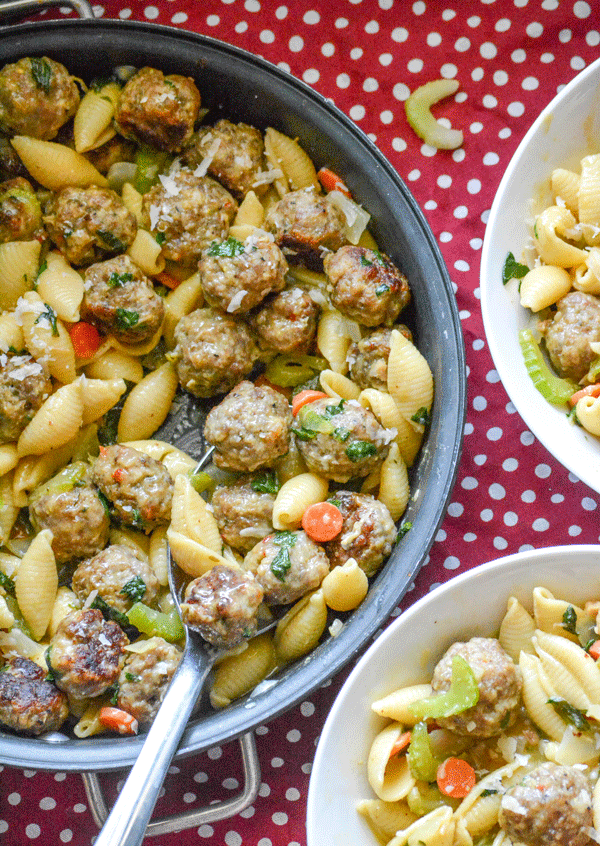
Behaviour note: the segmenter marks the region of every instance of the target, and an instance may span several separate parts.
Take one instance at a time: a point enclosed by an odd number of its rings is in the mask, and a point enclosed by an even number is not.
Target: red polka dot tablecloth
[[[468,409],[463,453],[456,487],[430,555],[402,604],[410,604],[436,585],[484,561],[524,549],[571,543],[599,543],[599,496],[559,465],[528,431],[502,387],[487,348],[479,305],[479,264],[486,221],[497,186],[519,142],[544,105],[579,72],[600,55],[600,2],[566,0],[362,0],[291,0],[287,3],[252,0],[161,0],[155,4],[121,0],[93,6],[96,17],[144,20],[210,35],[261,56],[298,77],[332,100],[369,135],[407,183],[430,223],[453,280],[465,340],[468,370]],[[157,846],[187,846],[207,843],[228,846],[302,846],[305,842],[305,808],[312,758],[326,715],[349,671],[349,667],[299,705],[255,732],[262,777],[258,798],[244,813],[221,822],[146,839]],[[0,766],[0,843],[12,846],[68,844],[88,846],[97,833],[79,774],[45,773]],[[242,776],[237,742],[173,764],[155,813],[162,816],[229,796],[239,790]],[[465,143],[457,152],[434,151],[411,132],[404,115],[404,101],[413,88],[439,76],[459,79],[459,93],[439,110],[454,126],[464,129]],[[114,800],[123,777],[108,773],[100,778],[109,802]],[[44,12],[47,17],[74,16],[68,8]]]

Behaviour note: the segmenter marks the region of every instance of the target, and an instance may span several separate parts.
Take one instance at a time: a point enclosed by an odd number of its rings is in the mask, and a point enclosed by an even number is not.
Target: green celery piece
[[[424,816],[437,808],[448,804],[448,802],[441,793],[437,785],[429,784],[421,784],[418,786],[414,786],[410,791],[406,799],[409,809],[415,814],[419,816]]]
[[[446,692],[419,700],[408,707],[418,720],[443,718],[462,713],[477,704],[479,697],[479,688],[473,672],[465,659],[458,654],[452,657],[452,672],[450,688]]]
[[[136,602],[127,613],[130,623],[143,633],[149,636],[157,636],[162,637],[169,642],[175,642],[184,637],[184,628],[175,608],[168,614],[153,609],[141,602]]]
[[[316,412],[307,405],[299,411],[299,419],[302,427],[310,431],[331,435],[335,428],[332,422],[322,415]]]
[[[532,381],[537,389],[548,402],[557,405],[564,405],[579,387],[576,383],[568,379],[563,379],[554,374],[544,359],[538,343],[529,329],[519,331],[519,340],[526,369]]]
[[[427,726],[425,722],[418,722],[411,731],[411,739],[407,754],[407,759],[412,776],[418,780],[428,782],[435,782],[438,768],[442,762],[435,757],[432,752],[428,737]]]

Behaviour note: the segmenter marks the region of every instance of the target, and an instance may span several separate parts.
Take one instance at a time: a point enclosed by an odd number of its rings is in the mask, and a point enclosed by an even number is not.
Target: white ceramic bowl
[[[539,585],[547,586],[556,596],[577,603],[600,596],[600,545],[576,545],[541,549],[511,555],[477,567],[440,586],[413,605],[387,628],[359,661],[342,688],[326,721],[317,749],[310,781],[307,809],[307,846],[329,846],[340,841],[342,831],[344,846],[376,846],[376,841],[364,819],[356,812],[356,803],[363,798],[375,798],[366,778],[366,762],[372,740],[387,721],[374,714],[369,707],[373,701],[403,685],[430,679],[433,668],[447,647],[456,640],[479,635],[490,636],[497,630],[506,609],[506,599],[513,594],[529,607],[532,589]]]
[[[520,144],[505,173],[495,197],[486,231],[482,255],[480,281],[482,315],[489,348],[501,380],[515,407],[531,431],[562,464],[593,489],[600,492],[600,441],[566,419],[565,410],[548,404],[534,386],[525,369],[518,341],[518,331],[533,323],[531,313],[520,305],[516,281],[512,281],[505,287],[502,283],[502,270],[509,251],[519,260],[530,235],[526,223],[530,198],[541,200],[548,189],[552,169],[557,166],[577,168],[582,155],[600,151],[600,58],[568,84],[541,113]]]

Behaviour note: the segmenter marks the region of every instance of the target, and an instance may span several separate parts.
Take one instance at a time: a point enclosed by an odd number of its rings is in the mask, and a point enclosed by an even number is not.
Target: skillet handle
[[[240,813],[253,803],[259,791],[261,774],[253,732],[249,732],[239,738],[244,776],[244,789],[232,797],[203,807],[191,809],[175,815],[154,819],[149,823],[145,832],[146,837],[163,835],[227,819]],[[90,810],[98,827],[102,826],[110,813],[98,777],[97,773],[81,773]]]
[[[9,18],[22,17],[39,12],[41,9],[52,6],[72,6],[82,19],[94,19],[93,9],[88,0],[0,0],[0,22],[4,17]]]

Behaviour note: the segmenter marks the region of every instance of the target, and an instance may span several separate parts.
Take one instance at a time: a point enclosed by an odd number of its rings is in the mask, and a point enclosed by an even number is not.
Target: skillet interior
[[[186,756],[235,738],[295,705],[349,662],[387,620],[427,556],[445,511],[456,476],[461,449],[466,403],[465,355],[458,313],[448,273],[427,222],[401,179],[365,134],[331,103],[300,81],[260,58],[210,38],[152,24],[106,20],[88,21],[51,21],[0,28],[0,64],[29,55],[46,55],[64,63],[72,73],[86,79],[108,73],[116,65],[152,66],[194,77],[209,113],[206,119],[210,124],[222,116],[263,128],[272,125],[290,136],[297,137],[318,166],[328,165],[337,171],[373,217],[372,232],[378,242],[408,277],[413,293],[411,320],[417,344],[432,369],[435,382],[435,397],[429,434],[411,474],[411,500],[403,519],[413,524],[375,580],[365,601],[349,618],[341,633],[283,672],[268,690],[250,695],[221,712],[203,711],[187,728],[177,756]],[[9,765],[50,770],[103,771],[132,765],[144,737],[49,741],[19,737],[0,731],[0,761]]]

